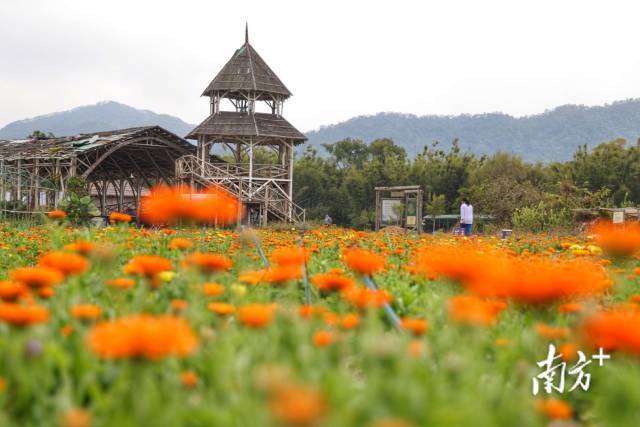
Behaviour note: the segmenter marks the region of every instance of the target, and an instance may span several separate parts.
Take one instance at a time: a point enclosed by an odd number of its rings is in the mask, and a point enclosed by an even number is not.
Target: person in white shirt
[[[463,202],[460,207],[460,215],[461,219],[460,221],[461,227],[464,231],[464,236],[470,236],[472,232],[473,216],[473,206],[469,202],[468,198],[463,198]]]

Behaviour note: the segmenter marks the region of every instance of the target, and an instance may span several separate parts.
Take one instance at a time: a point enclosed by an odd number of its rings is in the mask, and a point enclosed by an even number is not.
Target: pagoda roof
[[[252,114],[240,112],[227,112],[223,111],[211,115],[186,136],[187,139],[196,139],[201,135],[220,137],[252,137],[270,139],[268,138],[293,140],[295,144],[302,143],[307,140],[305,136],[286,120],[282,117],[277,115],[266,113],[256,113]]]
[[[238,49],[235,52],[231,58],[215,77],[203,92],[201,96],[211,96],[214,91],[230,92],[229,96],[239,92],[253,91],[268,94],[275,94],[287,97],[292,95],[283,83],[249,43],[248,38],[248,33],[245,34],[245,43]]]

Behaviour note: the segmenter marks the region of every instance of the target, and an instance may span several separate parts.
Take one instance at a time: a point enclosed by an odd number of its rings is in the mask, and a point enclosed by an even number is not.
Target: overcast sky
[[[245,20],[249,22],[250,42],[294,94],[285,106],[285,117],[304,131],[359,115],[387,111],[423,114],[479,113],[500,111],[519,116],[533,114],[567,103],[594,105],[640,96],[640,1],[540,0],[365,1],[333,0],[254,1],[38,0],[0,0],[0,127],[14,120],[108,100],[179,117],[191,123],[199,123],[208,113],[207,99],[198,96],[243,41]]]

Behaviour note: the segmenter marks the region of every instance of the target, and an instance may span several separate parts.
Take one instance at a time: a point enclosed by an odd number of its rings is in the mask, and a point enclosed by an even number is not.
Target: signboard
[[[409,226],[414,226],[416,223],[416,216],[407,216],[406,219],[406,225]]]
[[[390,194],[391,197],[396,198],[400,198],[404,197],[404,192],[400,191],[394,192],[395,191],[391,191]]]
[[[617,212],[613,212],[613,220],[612,218],[613,223],[619,224],[624,222],[624,212],[622,211],[615,211]]]
[[[403,201],[396,199],[382,199],[381,204],[381,219],[383,224],[397,223],[399,218],[398,213]]]

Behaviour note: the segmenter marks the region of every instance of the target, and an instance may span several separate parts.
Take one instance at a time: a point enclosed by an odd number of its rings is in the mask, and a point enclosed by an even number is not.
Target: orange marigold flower
[[[614,224],[610,222],[600,222],[591,228],[591,231],[594,235],[596,243],[608,252],[616,256],[630,256],[640,250],[640,223],[636,222],[629,222],[622,224]]]
[[[280,387],[278,389],[271,399],[270,406],[273,416],[280,422],[287,425],[298,426],[310,426],[318,422],[325,414],[327,410],[327,404],[322,394],[314,388],[288,385]]]
[[[565,362],[570,362],[576,359],[578,355],[578,348],[576,344],[572,342],[568,342],[561,345],[558,350],[562,357]]]
[[[51,287],[39,287],[37,291],[39,296],[46,299],[51,297],[53,296],[55,292],[53,288]]]
[[[640,311],[629,307],[621,306],[607,310],[603,310],[596,313],[586,319],[582,326],[582,332],[588,344],[595,348],[601,347],[605,350],[620,350],[640,356]]]
[[[90,349],[100,356],[106,358],[132,358],[141,357],[153,360],[169,356],[184,356],[190,354],[197,348],[198,342],[196,337],[187,321],[181,318],[172,316],[133,315],[106,322],[102,322],[94,326],[88,335],[87,342]]]
[[[219,302],[210,302],[207,306],[210,311],[220,316],[227,316],[233,314],[235,311],[235,307],[231,304]]]
[[[238,281],[250,285],[255,285],[259,283],[264,280],[264,277],[266,273],[266,270],[261,270],[257,271],[249,271],[243,272],[239,274]]]
[[[321,291],[325,292],[336,291],[341,291],[350,287],[356,283],[351,278],[344,276],[340,274],[328,273],[322,274],[317,274],[311,277],[311,283],[318,287]]]
[[[67,251],[76,252],[83,255],[88,255],[96,249],[96,245],[91,242],[83,240],[79,240],[75,242],[65,245],[64,248]]]
[[[67,337],[70,336],[73,331],[73,326],[68,324],[66,324],[60,329],[60,333],[63,337]]]
[[[341,293],[343,299],[360,309],[373,308],[378,308],[391,301],[391,295],[385,290],[372,290],[361,287],[355,286],[348,288]]]
[[[132,221],[132,216],[124,213],[116,212],[111,212],[108,218],[110,223],[128,223]]]
[[[348,313],[341,318],[340,323],[341,327],[344,329],[348,330],[356,328],[360,323],[360,316],[356,313]]]
[[[127,265],[123,268],[125,273],[139,275],[148,278],[155,278],[159,273],[172,270],[172,266],[171,261],[163,257],[155,255],[138,255],[131,258]]]
[[[564,339],[568,337],[569,333],[569,329],[565,327],[556,327],[541,323],[537,323],[535,327],[536,333],[542,337],[551,340]]]
[[[211,282],[213,283],[205,283],[203,286],[203,293],[207,296],[214,297],[222,295],[225,291],[225,287],[219,283],[215,283]]]
[[[407,347],[407,353],[411,356],[416,358],[421,356],[425,353],[426,349],[425,343],[417,339],[413,339],[415,340],[410,341]]]
[[[495,323],[499,314],[506,306],[503,302],[495,301],[487,301],[471,295],[459,295],[449,299],[448,310],[450,319],[457,323],[473,326],[491,326]]]
[[[0,299],[7,301],[11,301],[15,300],[29,292],[26,285],[20,282],[10,281],[0,281]]]
[[[238,315],[239,321],[246,326],[253,328],[260,328],[266,326],[272,322],[275,314],[276,306],[272,304],[248,304],[239,308]]]
[[[573,313],[578,313],[583,311],[584,309],[583,305],[579,303],[566,303],[559,306],[558,309],[559,312],[564,314]]]
[[[541,400],[537,401],[536,406],[537,411],[544,415],[550,419],[557,419],[566,420],[572,418],[573,413],[572,409],[569,404],[565,401],[558,399],[552,398]]]
[[[505,338],[496,338],[495,343],[496,346],[499,347],[506,347],[510,345],[511,343],[511,341],[509,339]]]
[[[198,377],[196,373],[192,371],[185,371],[181,373],[181,377],[180,377],[182,385],[187,388],[191,388],[197,385],[198,381]]]
[[[15,269],[9,272],[9,277],[14,281],[20,282],[31,287],[49,287],[58,284],[64,280],[64,276],[63,273],[56,269],[41,266],[39,267],[24,267]]]
[[[62,416],[60,420],[60,427],[91,427],[92,423],[92,417],[90,412],[84,409],[72,409],[65,412]]]
[[[66,217],[67,215],[64,211],[55,209],[57,210],[48,211],[47,216],[51,219],[62,219]]]
[[[385,262],[383,257],[370,251],[362,249],[346,249],[343,253],[345,263],[353,270],[363,275],[372,275],[380,271],[384,268]]]
[[[2,377],[0,377],[0,392],[4,391],[6,387],[6,380]]]
[[[296,280],[302,278],[302,271],[301,266],[297,265],[277,265],[279,266],[269,267],[264,273],[263,280],[269,283],[276,284],[282,284],[292,280]]]
[[[78,319],[87,320],[93,320],[98,318],[102,314],[102,310],[99,306],[92,304],[79,304],[71,307],[71,312],[72,316]]]
[[[107,281],[107,285],[110,286],[122,289],[127,289],[133,287],[135,284],[135,280],[130,278],[126,278],[120,277],[122,278],[117,278]]]
[[[0,303],[0,320],[11,324],[15,326],[26,326],[34,324],[47,322],[49,318],[49,311],[44,307],[36,305],[22,305],[14,303]]]
[[[185,238],[173,238],[169,243],[168,248],[172,250],[184,250],[191,249],[193,246],[193,241],[190,240]]]
[[[314,332],[313,339],[313,344],[317,347],[325,347],[333,343],[335,339],[335,336],[333,332],[324,330]]]
[[[66,276],[77,274],[87,271],[90,265],[88,260],[79,254],[64,252],[59,252],[57,251],[48,253],[40,257],[38,265],[51,268],[61,271]]]
[[[232,266],[232,261],[227,256],[219,254],[195,252],[185,257],[182,264],[188,267],[196,267],[205,272],[216,272],[229,270]]]
[[[174,299],[170,301],[170,306],[172,310],[177,311],[181,311],[187,308],[188,304],[189,303],[185,300],[181,299]]]
[[[401,321],[402,328],[412,333],[413,335],[418,336],[422,335],[427,332],[428,328],[428,323],[426,320],[417,318],[403,318]]]
[[[272,253],[271,258],[275,264],[282,266],[301,266],[305,264],[310,257],[310,253],[303,248],[297,247],[286,247],[277,249]]]

